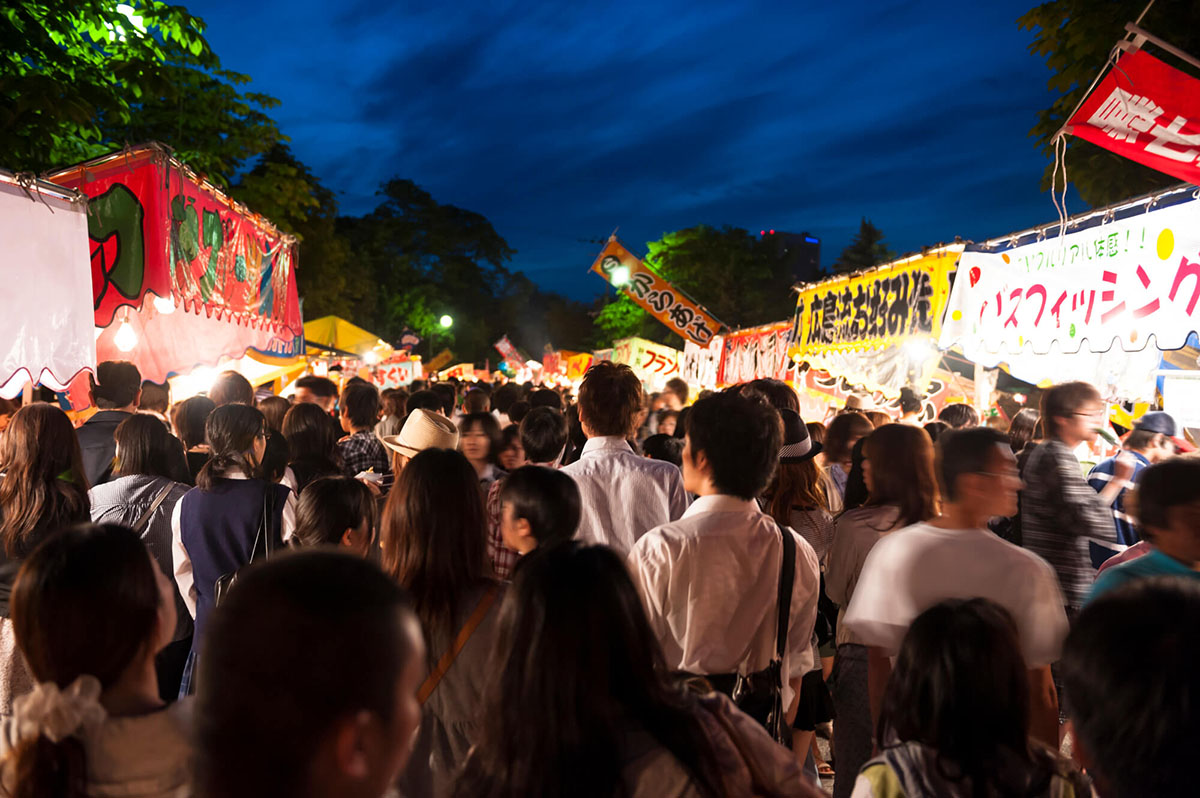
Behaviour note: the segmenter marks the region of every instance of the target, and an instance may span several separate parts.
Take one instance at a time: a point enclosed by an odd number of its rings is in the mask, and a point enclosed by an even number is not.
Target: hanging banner
[[[639,338],[630,338],[615,341],[612,358],[613,362],[629,365],[641,380],[653,391],[661,391],[667,381],[679,375],[679,351],[668,346]]]
[[[690,386],[698,386],[704,389],[715,389],[718,384],[718,376],[724,340],[722,336],[714,336],[707,346],[700,346],[691,341],[685,342],[683,353],[680,359],[680,375]]]
[[[706,345],[723,325],[710,314],[667,281],[647,268],[642,261],[614,239],[610,240],[591,266],[592,270],[624,292],[637,304],[678,335],[699,345]],[[613,272],[619,268],[627,272],[627,277],[623,274],[619,285],[613,282]]]
[[[501,354],[503,361],[507,363],[517,372],[525,367],[525,363],[518,350],[505,335],[501,339],[494,343],[494,348]]]
[[[963,247],[947,247],[868,270],[860,274],[834,278],[806,288],[798,296],[792,354],[805,358],[818,353],[856,351],[892,346],[915,335],[937,337],[940,331],[942,311],[949,295],[949,276]]]
[[[594,362],[593,354],[585,353],[580,353],[570,356],[567,360],[567,368],[566,375],[569,381],[581,380]]]
[[[438,373],[438,380],[447,380],[454,378],[461,380],[470,380],[474,378],[474,367],[472,363],[461,363]]]
[[[1192,183],[1200,184],[1200,81],[1160,61],[1141,49],[1122,56],[1066,125],[1067,132],[1143,165]]]
[[[426,374],[433,374],[451,362],[453,358],[453,353],[448,349],[443,349],[432,359],[423,365],[423,369]]]
[[[382,364],[376,368],[373,376],[374,382],[380,389],[399,388],[406,386],[413,381],[422,377],[422,363],[418,360],[410,360],[402,362]]]
[[[786,381],[791,364],[788,352],[791,341],[792,325],[788,322],[780,322],[775,324],[726,335],[723,340],[722,356],[717,378],[720,385],[731,385],[764,378],[776,379]]]
[[[1038,355],[1048,353],[1105,352],[1115,346],[1128,352],[1143,351],[1153,336],[1155,349],[1180,349],[1200,324],[1200,201],[1190,200],[1147,212],[1135,207],[1131,215],[1021,246],[991,251],[974,249],[963,254],[940,340],[942,350],[959,343],[965,351],[1017,354],[1028,348]]]

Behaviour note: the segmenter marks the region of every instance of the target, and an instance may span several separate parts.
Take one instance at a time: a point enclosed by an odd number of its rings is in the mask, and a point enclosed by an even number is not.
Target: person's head
[[[1162,411],[1152,411],[1143,415],[1135,424],[1133,429],[1126,438],[1123,445],[1125,449],[1140,453],[1152,463],[1160,462],[1173,456],[1176,452],[1174,438],[1178,432],[1177,424],[1171,416]]]
[[[665,392],[672,394],[676,397],[680,406],[686,406],[689,399],[690,389],[686,381],[681,378],[677,377],[668,380],[665,386]]]
[[[940,491],[947,505],[953,504],[962,507],[985,521],[991,517],[1013,517],[1018,511],[1017,498],[1022,485],[1016,459],[1004,434],[985,426],[950,431],[940,437],[936,447],[936,466]]]
[[[786,383],[777,379],[763,378],[754,380],[740,387],[743,393],[755,393],[764,398],[766,402],[780,411],[787,410],[800,413],[799,398],[795,391]]]
[[[95,375],[89,375],[90,390],[89,395],[93,404],[101,410],[122,410],[131,412],[138,407],[142,382],[140,371],[133,363],[126,361],[103,361],[97,365]]]
[[[510,406],[507,414],[509,419],[512,424],[519,425],[532,408],[529,403],[523,399],[515,402]]]
[[[265,446],[256,476],[270,483],[279,483],[285,475],[290,461],[290,454],[288,441],[283,434],[268,427],[266,431],[266,441]]]
[[[660,433],[648,437],[642,444],[643,455],[651,459],[671,462],[682,470],[682,455],[685,441],[670,434]]]
[[[1200,588],[1195,581],[1166,576],[1135,581],[1098,597],[1083,608],[1065,641],[1061,667],[1079,757],[1093,776],[1100,798],[1132,798],[1143,796],[1182,798],[1196,794],[1194,781],[1180,764],[1189,761],[1200,735],[1200,671],[1195,667],[1200,658]],[[1143,679],[1129,676],[1144,670],[1148,662],[1155,666]]]
[[[842,505],[844,511],[852,510],[867,504],[870,498],[865,478],[865,467],[866,463],[864,451],[868,437],[858,439],[851,451],[851,464],[847,476]],[[897,495],[905,495],[902,486],[896,490]],[[880,495],[884,495],[887,491],[881,488]],[[934,483],[931,477],[930,484]]]
[[[338,394],[337,385],[330,379],[313,375],[307,375],[297,380],[295,384],[295,392],[294,396],[297,403],[309,403],[318,405],[327,413],[331,413],[337,402]]]
[[[674,436],[676,432],[678,420],[680,415],[678,411],[670,410],[661,410],[658,415],[658,432],[665,435]]]
[[[769,484],[775,472],[782,443],[782,426],[778,412],[759,398],[746,396],[731,390],[696,402],[686,417],[686,440],[682,458],[685,489],[695,494],[714,493],[726,494],[749,500],[757,498]]]
[[[426,670],[424,641],[403,589],[362,557],[326,549],[288,553],[248,569],[210,618],[199,673],[195,712],[196,794],[202,798],[249,798],[265,795],[286,795],[304,798],[378,798],[390,789],[407,759],[421,714],[416,694]]]
[[[473,463],[488,462],[496,465],[502,445],[501,431],[497,420],[491,413],[482,412],[464,415],[459,422],[460,439],[459,450]]]
[[[810,439],[816,444],[820,444],[823,449],[825,442],[827,430],[825,425],[820,422],[807,422],[805,425],[808,431]]]
[[[927,434],[920,428],[903,424],[889,424],[873,431],[863,442],[863,477],[868,496],[867,504],[871,506],[893,505],[900,508],[900,522],[905,526],[929,520],[937,515],[939,495],[934,462],[934,447]]]
[[[571,539],[577,530],[581,515],[581,500],[579,491],[574,480],[564,472],[539,466],[525,466],[515,470],[506,477],[500,490],[501,516],[500,529],[505,546],[524,555],[535,548]]]
[[[1028,677],[1014,621],[1004,608],[986,599],[946,600],[924,611],[912,623],[902,643],[885,692],[877,729],[877,742],[881,750],[898,743],[917,742],[934,749],[948,772],[970,779],[973,785],[1010,786],[996,781],[1005,777],[1001,764],[1012,757],[1028,762],[1031,758],[1027,739],[1030,721]]]
[[[557,409],[561,411],[563,404],[562,398],[558,392],[548,388],[543,388],[533,391],[529,396],[528,401],[530,408],[547,407]]]
[[[643,730],[681,762],[706,796],[721,794],[709,744],[695,717],[690,698],[669,685],[665,660],[623,559],[605,546],[586,546],[573,541],[542,548],[521,562],[501,607],[495,654],[495,675],[485,696],[479,737],[454,793],[457,798],[478,795],[570,795],[591,798],[619,794],[628,728]]]
[[[269,429],[276,432],[282,432],[284,419],[292,404],[285,398],[278,396],[270,396],[258,401],[257,407],[263,414]]]
[[[913,389],[909,387],[905,387],[901,389],[898,404],[902,415],[906,416],[919,414],[923,407],[923,403],[921,399]]]
[[[205,443],[205,427],[208,416],[215,408],[213,401],[205,396],[193,396],[176,405],[173,409],[172,416],[172,426],[186,448],[190,449]]]
[[[490,396],[483,390],[474,388],[467,391],[464,397],[463,406],[463,410],[464,414],[483,413],[490,412],[491,408]]]
[[[978,426],[980,420],[978,412],[970,405],[964,402],[959,402],[945,405],[938,415],[938,419],[953,429],[963,429]]]
[[[782,445],[779,454],[779,464],[772,482],[765,495],[768,499],[766,506],[766,511],[782,524],[789,524],[792,511],[828,511],[829,499],[825,486],[825,478],[815,458],[823,448],[811,440],[807,427],[799,414],[786,408],[779,412],[783,423]]]
[[[930,438],[935,444],[943,434],[951,429],[949,425],[944,422],[939,420],[935,420],[924,424],[923,428]]]
[[[519,432],[527,463],[542,465],[557,463],[566,445],[568,432],[566,419],[563,413],[553,408],[543,408],[531,409],[520,423]]]
[[[198,473],[196,479],[197,488],[210,491],[217,478],[236,471],[248,477],[256,476],[265,454],[267,432],[265,420],[257,409],[238,403],[217,407],[209,416],[206,423],[206,441],[210,449],[211,456]]]
[[[825,462],[831,465],[840,465],[844,467],[849,464],[852,448],[859,439],[871,434],[874,429],[872,422],[859,412],[849,412],[835,417],[827,427],[824,452]]]
[[[414,456],[400,473],[386,503],[381,524],[382,561],[385,570],[412,594],[415,609],[427,633],[437,630],[453,633],[452,627],[467,593],[479,585],[486,575],[486,525],[483,501],[476,472],[467,459],[458,452],[444,449],[427,449]]]
[[[336,466],[337,458],[337,435],[328,415],[319,405],[312,403],[297,403],[290,408],[284,418],[282,433],[288,444],[288,463],[301,463],[320,466]]]
[[[1106,406],[1097,389],[1089,383],[1076,381],[1056,385],[1043,393],[1041,404],[1041,415],[1044,425],[1044,434],[1050,438],[1055,438],[1072,447],[1082,442],[1094,443],[1106,419]]]
[[[14,559],[24,557],[47,535],[68,525],[89,520],[90,511],[87,480],[75,431],[67,415],[55,405],[35,403],[21,407],[14,415],[0,443],[0,471],[5,475],[0,481],[0,536],[7,556]]]
[[[118,425],[114,433],[116,448],[116,474],[120,476],[142,475],[172,478],[172,457],[177,455],[179,444],[171,436],[162,422],[153,415],[138,413],[127,418]]]
[[[503,414],[510,415],[510,409],[515,402],[522,400],[523,395],[520,387],[514,383],[505,383],[494,390],[491,397],[493,409]]]
[[[895,420],[887,413],[880,410],[865,410],[863,414],[871,423],[874,429],[891,423]]]
[[[441,403],[441,412],[448,417],[452,417],[454,414],[458,393],[454,383],[446,382],[441,382],[433,384],[431,390],[439,399]]]
[[[526,464],[526,459],[520,436],[520,428],[513,423],[501,431],[501,441],[498,459],[500,467],[504,470],[510,472]]]
[[[420,390],[411,394],[408,399],[406,405],[406,414],[411,414],[416,410],[421,409],[445,415],[442,399],[434,392],[430,390]]]
[[[1200,460],[1188,457],[1172,457],[1147,467],[1138,476],[1136,487],[1126,500],[1126,510],[1134,516],[1142,536],[1160,550],[1178,560],[1194,565],[1200,562]]]
[[[406,404],[409,396],[408,392],[402,389],[392,388],[381,391],[381,415],[385,417],[400,418],[406,414]]]
[[[138,405],[140,410],[156,413],[165,416],[170,405],[170,390],[169,383],[156,383],[145,379],[141,386],[141,397]]]
[[[399,434],[382,438],[382,442],[392,455],[392,471],[398,474],[415,454],[428,449],[457,449],[459,444],[459,428],[449,419],[436,410],[416,409],[407,416]]]
[[[342,476],[332,476],[313,480],[301,490],[297,505],[295,535],[293,539],[300,546],[341,546],[356,554],[367,556],[373,542],[376,514],[376,502],[369,489],[359,480]]]
[[[340,410],[340,418],[342,429],[348,433],[373,428],[379,419],[380,401],[378,390],[369,383],[361,382],[348,384],[341,395]]]
[[[254,407],[254,388],[246,378],[236,371],[227,370],[220,373],[209,390],[208,395],[218,407],[230,404],[238,404]]]
[[[1014,453],[1019,453],[1028,445],[1035,440],[1035,430],[1039,417],[1038,410],[1031,408],[1022,408],[1013,418],[1008,431],[1010,446]]]
[[[580,385],[578,407],[579,419],[584,433],[589,437],[615,436],[625,438],[633,433],[636,419],[641,409],[642,385],[630,366],[603,361],[590,367]]]

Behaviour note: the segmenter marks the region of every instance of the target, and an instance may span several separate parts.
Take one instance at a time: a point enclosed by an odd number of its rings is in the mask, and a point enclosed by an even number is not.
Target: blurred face
[[[507,448],[500,453],[499,460],[503,469],[510,472],[524,465],[526,461],[526,456],[519,438],[514,438]]]
[[[985,472],[960,476],[957,502],[978,511],[989,518],[1014,516],[1018,510],[1017,498],[1022,485],[1016,459],[1008,446],[998,445],[994,447]]]
[[[467,459],[473,462],[479,462],[484,461],[488,458],[490,441],[487,435],[479,424],[474,424],[465,429],[462,433],[460,439],[460,450]]]
[[[319,397],[307,388],[297,388],[295,394],[295,399],[296,403],[304,403],[315,404],[321,407],[327,412],[332,410],[336,402],[336,397]]]
[[[502,506],[500,529],[504,546],[512,550],[524,554],[535,549],[537,545],[536,539],[532,537],[529,522],[525,519],[516,517],[511,503],[505,501]]]
[[[1151,464],[1161,462],[1175,455],[1176,448],[1173,442],[1166,436],[1160,433],[1156,435],[1150,446],[1143,452],[1144,456],[1149,460]]]
[[[658,433],[674,436],[677,428],[677,417],[668,417],[659,422],[658,429]]]
[[[1068,444],[1076,444],[1082,441],[1093,445],[1098,437],[1100,428],[1107,424],[1106,407],[1104,402],[1098,399],[1086,403],[1070,416],[1057,419],[1060,438]]]

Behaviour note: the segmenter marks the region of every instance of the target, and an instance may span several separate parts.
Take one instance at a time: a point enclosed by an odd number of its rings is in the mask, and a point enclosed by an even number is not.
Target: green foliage
[[[834,271],[838,273],[849,273],[865,269],[893,260],[897,256],[885,245],[883,232],[874,225],[866,217],[862,217],[859,230],[852,242],[846,247],[833,265]]]
[[[1042,181],[1043,191],[1051,186],[1054,157],[1052,137],[1065,123],[1105,64],[1112,47],[1125,35],[1124,24],[1135,21],[1145,4],[1143,0],[1116,2],[1109,0],[1058,0],[1037,6],[1016,20],[1020,28],[1036,32],[1029,51],[1044,58],[1052,74],[1047,86],[1058,96],[1050,107],[1039,112],[1037,124],[1030,131],[1048,160]],[[1067,175],[1084,200],[1093,206],[1104,205],[1178,183],[1175,178],[1136,163],[1080,139],[1067,136]],[[1141,23],[1141,27],[1193,55],[1200,54],[1200,4],[1185,2],[1161,2],[1154,4]],[[1172,56],[1157,54],[1172,65],[1181,65]]]

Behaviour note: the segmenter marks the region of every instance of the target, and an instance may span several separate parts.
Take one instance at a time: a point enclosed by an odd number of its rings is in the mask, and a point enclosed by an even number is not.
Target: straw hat
[[[449,419],[439,414],[423,409],[415,409],[407,418],[399,434],[392,436],[386,436],[381,439],[385,446],[410,458],[423,450],[434,448],[447,449],[457,449],[459,434],[456,425]]]
[[[780,448],[779,457],[781,463],[798,463],[811,459],[822,451],[822,445],[812,440],[805,424],[801,416],[790,409],[784,409],[779,412],[783,418],[784,428],[784,445]]]
[[[846,397],[845,410],[862,412],[864,411],[877,409],[870,397],[866,397],[856,394],[852,394]]]

